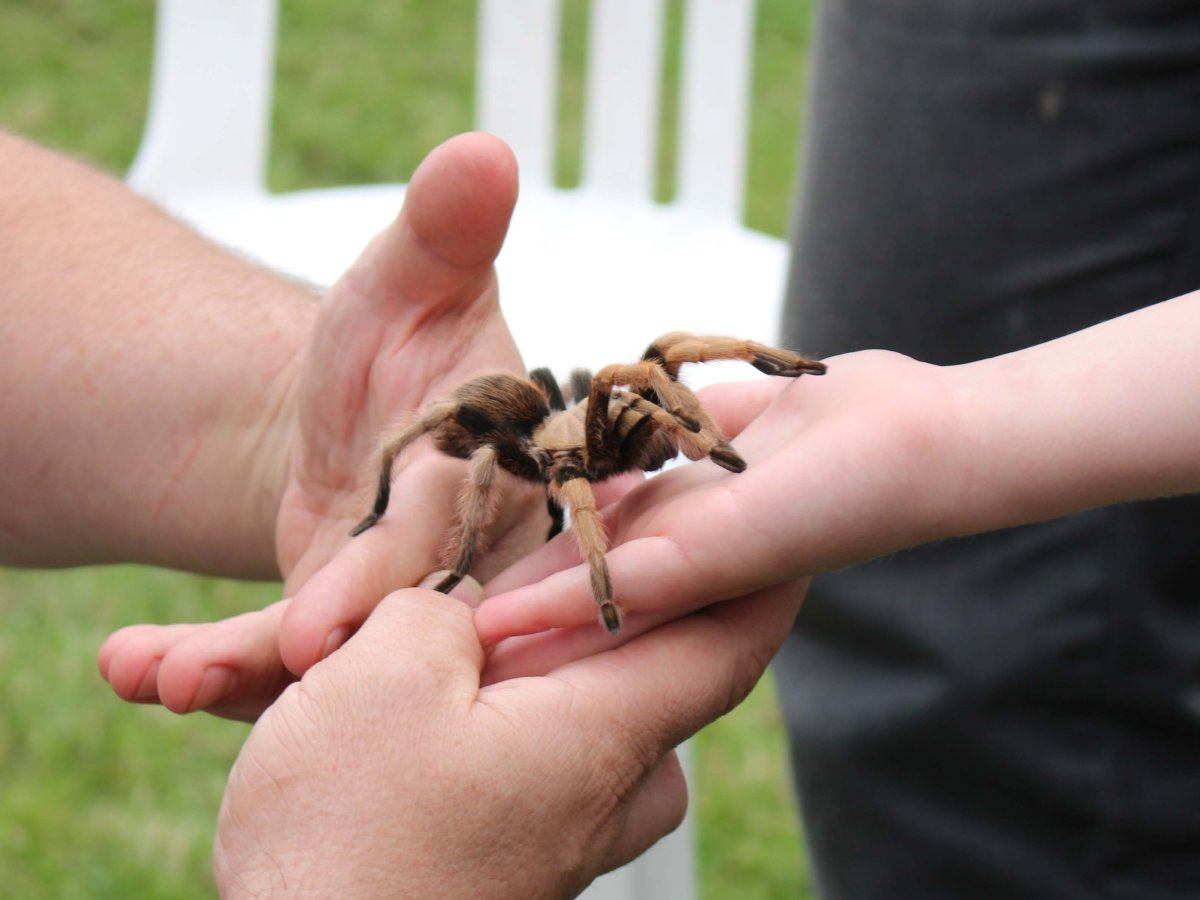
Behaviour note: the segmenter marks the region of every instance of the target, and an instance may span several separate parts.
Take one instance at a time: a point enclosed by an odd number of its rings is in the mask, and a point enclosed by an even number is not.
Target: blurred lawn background
[[[158,708],[127,706],[116,699],[95,672],[95,652],[108,631],[128,623],[208,620],[263,606],[277,598],[278,585],[249,585],[134,567],[47,572],[0,571],[0,895],[25,898],[212,897],[209,857],[212,828],[226,773],[246,728],[206,716],[176,717]],[[471,127],[475,0],[391,0],[379,3],[337,3],[332,0],[283,0],[269,181],[273,190],[408,179],[420,159],[442,139]],[[4,0],[0,5],[0,125],[119,173],[130,165],[139,139],[147,100],[153,24],[151,0]],[[786,749],[771,685],[765,681],[742,707],[705,731],[696,741],[694,807],[698,814],[700,881],[706,899],[811,897],[786,769]],[[785,233],[793,184],[811,0],[759,0],[747,212],[748,225],[778,235]],[[578,181],[586,0],[565,0],[559,181],[568,186]],[[659,196],[671,197],[680,1],[669,0],[665,111]]]

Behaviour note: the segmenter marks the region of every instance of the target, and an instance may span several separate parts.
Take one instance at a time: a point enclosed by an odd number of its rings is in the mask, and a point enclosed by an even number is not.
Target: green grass
[[[127,706],[116,700],[95,672],[95,651],[109,630],[131,622],[205,620],[263,606],[277,597],[277,586],[240,584],[132,567],[49,572],[0,571],[0,861],[5,896],[37,898],[210,897],[209,846],[224,778],[246,728],[204,716],[178,718],[156,708]],[[451,134],[470,128],[474,0],[398,0],[375,4],[288,0],[282,13],[269,183],[276,190],[407,178],[427,150]],[[153,5],[146,0],[7,0],[0,8],[0,125],[118,172],[126,169],[137,147],[148,94]],[[786,771],[784,740],[770,687],[765,682],[742,707],[704,732],[695,743],[701,887],[706,898],[810,897]],[[747,223],[776,235],[785,233],[794,173],[810,1],[762,0],[759,11],[747,200]],[[559,181],[568,185],[578,181],[586,1],[565,0]],[[667,93],[659,195],[670,197],[676,109]],[[673,91],[678,63],[679,0],[669,0],[666,84]]]
[[[277,586],[249,585],[134,567],[112,567],[51,573],[0,570],[0,683],[5,701],[0,707],[0,865],[8,897],[211,897],[209,862],[212,828],[226,773],[247,727],[203,716],[179,718],[157,708],[122,705],[95,672],[95,652],[109,629],[132,622],[204,619],[263,605],[277,597]]]

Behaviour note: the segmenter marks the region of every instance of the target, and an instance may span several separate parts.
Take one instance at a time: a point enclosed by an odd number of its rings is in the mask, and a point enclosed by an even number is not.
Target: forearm
[[[1102,505],[1200,491],[1200,308],[1200,292],[1162,303],[1045,344],[1004,356],[944,370],[956,397],[960,420],[955,453],[961,473],[951,531],[964,534],[1051,518]]]
[[[316,306],[308,292],[215,248],[112,179],[20,140],[0,134],[0,370],[3,439],[0,443],[0,562],[34,565],[61,565],[130,560],[239,575],[274,575],[274,527],[291,438],[292,374]]]

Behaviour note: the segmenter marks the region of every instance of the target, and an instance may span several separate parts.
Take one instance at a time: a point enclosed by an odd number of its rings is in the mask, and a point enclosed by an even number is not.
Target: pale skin
[[[492,263],[503,241],[517,190],[515,161],[503,143],[483,135],[464,135],[438,149],[414,176],[405,210],[325,297],[247,263],[204,241],[111,178],[11,135],[0,134],[0,169],[21,174],[0,183],[0,289],[6,314],[0,318],[0,407],[8,439],[0,441],[0,563],[46,566],[135,561],[233,576],[285,579],[285,595],[308,587],[311,616],[294,616],[288,633],[320,650],[346,639],[346,622],[323,619],[322,591],[371,600],[419,582],[436,565],[442,530],[451,526],[461,466],[432,452],[416,452],[398,464],[396,490],[421,517],[397,518],[353,543],[347,534],[369,493],[371,454],[383,428],[481,370],[523,370],[501,315]],[[123,696],[183,710],[202,707],[240,718],[255,718],[264,704],[245,705],[236,683],[276,693],[293,678],[277,651],[248,669],[237,651],[259,636],[233,627],[229,667],[183,626],[169,630],[175,668],[198,652],[207,664],[176,679],[152,647],[132,671],[120,661],[106,672]],[[492,534],[492,552],[482,563],[496,571],[545,536],[544,497],[526,487],[512,486]],[[312,577],[340,554],[336,578]],[[278,621],[285,607],[277,605],[252,621]]]
[[[409,409],[482,368],[521,370],[521,361],[499,313],[492,261],[502,242],[516,194],[515,162],[503,144],[481,135],[466,135],[434,152],[414,179],[410,204],[320,303],[312,292],[216,248],[106,176],[0,132],[0,163],[22,175],[0,185],[0,264],[4,304],[1,408],[10,440],[0,443],[2,563],[57,566],[132,560],[239,577],[285,578],[288,592],[296,589],[348,542],[346,523],[360,512],[360,477],[381,430]],[[417,583],[437,556],[420,527],[403,535],[416,546],[387,554],[400,582],[390,586],[386,571],[372,572],[382,590]],[[413,501],[432,510],[456,493],[456,466],[432,458],[413,465]]]
[[[1,414],[6,438],[0,444],[0,562],[19,565],[60,566],[134,559],[168,566],[250,577],[277,577],[273,529],[287,468],[279,466],[293,440],[299,354],[317,312],[312,294],[223,253],[129,193],[119,182],[9,135],[0,133],[2,171],[22,174],[0,180],[0,303]],[[71,454],[57,452],[65,443],[77,449]],[[115,519],[114,506],[128,514]]]
[[[3,413],[11,439],[0,444],[3,562],[48,566],[131,560],[235,576],[285,579],[285,596],[307,587],[311,603],[289,621],[289,634],[315,654],[344,640],[351,628],[323,617],[322,592],[377,600],[392,589],[417,584],[437,563],[441,534],[452,522],[460,465],[430,452],[413,453],[398,465],[397,492],[421,517],[398,518],[351,544],[348,531],[360,514],[371,453],[384,427],[483,370],[523,368],[499,311],[492,262],[501,245],[516,196],[516,166],[506,146],[483,135],[466,135],[434,152],[413,179],[407,208],[324,298],[217,249],[128,192],[120,183],[13,137],[0,138],[5,170],[23,173],[4,185],[0,214],[4,279]],[[127,699],[164,702],[175,709],[212,708],[239,718],[257,717],[263,705],[246,708],[235,687],[239,681],[278,690],[293,677],[275,655],[252,669],[211,658],[181,679],[159,670],[163,655],[151,649],[133,671],[119,661],[107,674]],[[496,571],[544,535],[543,499],[524,487],[511,490],[494,530],[490,563]],[[207,644],[182,627],[170,631],[175,666]],[[312,577],[341,553],[335,579]]]
[[[21,171],[21,183],[0,187],[3,412],[11,439],[0,444],[4,562],[47,566],[131,560],[244,576],[285,575],[298,592],[332,568],[322,587],[339,604],[366,594],[387,599],[347,646],[294,682],[275,651],[260,667],[235,670],[251,689],[210,695],[215,712],[252,719],[264,711],[246,697],[277,699],[254,728],[231,774],[218,824],[214,865],[223,896],[566,896],[638,854],[680,822],[687,793],[672,747],[744,698],[781,642],[799,609],[803,587],[788,585],[685,618],[616,650],[584,658],[566,651],[534,678],[483,687],[485,655],[468,604],[417,588],[392,594],[392,582],[418,581],[433,563],[438,530],[447,523],[462,466],[429,453],[398,469],[397,488],[422,514],[395,518],[377,543],[347,538],[375,476],[368,457],[380,424],[475,372],[469,367],[520,365],[497,309],[493,263],[515,198],[515,168],[508,150],[491,138],[467,135],[436,150],[413,178],[403,213],[320,303],[307,291],[220,252],[104,176],[12,137],[0,135],[0,171]],[[209,634],[229,636],[233,664],[238,646],[262,649],[261,633],[242,624],[266,622],[273,646],[286,601]],[[500,538],[524,547],[526,522],[545,527],[519,490],[507,496],[515,518]],[[163,699],[158,662],[150,659],[146,699]],[[187,650],[199,630],[167,630],[172,650]],[[114,682],[121,676],[111,656],[101,663]],[[544,493],[533,490],[534,510],[543,511]]]
[[[467,605],[428,590],[412,589],[390,595],[346,645],[312,668],[261,716],[234,766],[218,822],[214,869],[226,897],[573,897],[597,875],[629,861],[678,824],[687,806],[686,785],[671,748],[740,701],[757,680],[793,622],[803,590],[789,584],[667,624],[616,649],[558,666],[546,675],[482,686],[485,657]]]
[[[1200,292],[1176,298],[1043,345],[962,366],[937,368],[891,353],[870,350],[827,360],[830,373],[820,379],[774,379],[710,388],[701,397],[750,466],[736,476],[704,462],[641,483],[602,513],[612,546],[607,558],[618,602],[627,613],[628,634],[712,603],[927,542],[1038,521],[1108,504],[1193,492],[1200,487],[1200,357],[1200,299]],[[589,574],[570,535],[562,535],[491,581],[475,620],[482,640],[494,648],[487,673],[494,679],[546,669],[563,657],[612,645],[596,626]],[[271,654],[269,637],[244,657],[249,661]]]

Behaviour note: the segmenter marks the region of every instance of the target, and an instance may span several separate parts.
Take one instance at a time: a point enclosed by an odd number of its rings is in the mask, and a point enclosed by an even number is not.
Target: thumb
[[[517,165],[511,150],[497,138],[478,132],[453,137],[433,150],[418,167],[407,190],[403,207],[396,221],[375,238],[344,277],[355,283],[356,293],[367,302],[402,299],[411,305],[426,306],[469,299],[479,292],[479,280],[487,276],[503,242],[517,197]]]
[[[413,409],[425,401],[429,378],[448,370],[457,358],[453,353],[478,330],[478,351],[466,355],[480,365],[508,366],[519,357],[499,315],[492,264],[504,240],[517,195],[517,165],[509,148],[498,139],[482,134],[463,134],[442,144],[428,155],[415,173],[398,217],[368,245],[323,301],[304,366],[300,402],[304,475],[307,482],[339,491],[358,470],[370,439],[400,409]],[[464,315],[473,303],[478,305],[474,316]],[[373,383],[380,389],[370,407]],[[289,571],[289,583],[300,581]]]

